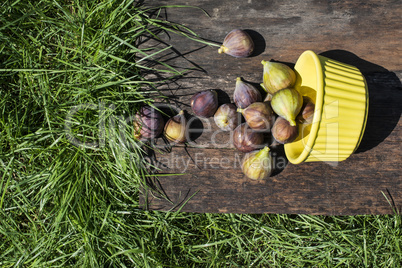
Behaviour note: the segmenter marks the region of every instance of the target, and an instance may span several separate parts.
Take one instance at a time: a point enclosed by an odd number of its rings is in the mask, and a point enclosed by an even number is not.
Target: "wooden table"
[[[172,49],[159,59],[180,69],[194,68],[182,77],[165,85],[162,92],[171,98],[169,102],[190,113],[189,100],[194,93],[207,89],[217,89],[221,103],[233,101],[233,94],[236,77],[241,76],[247,81],[258,84],[262,82],[262,59],[294,64],[303,51],[310,50],[333,59],[356,66],[366,76],[369,92],[369,112],[366,130],[360,148],[346,160],[338,163],[313,162],[296,165],[287,163],[282,146],[273,150],[277,161],[277,168],[273,176],[263,181],[253,181],[245,177],[240,170],[240,161],[243,155],[230,143],[231,133],[219,131],[212,119],[193,118],[192,129],[199,132],[189,144],[165,148],[153,155],[154,163],[161,167],[161,177],[153,184],[165,193],[167,199],[147,190],[139,200],[146,210],[179,210],[189,212],[254,213],[294,213],[332,215],[385,214],[401,211],[402,205],[401,151],[402,71],[401,59],[402,33],[402,1],[255,1],[204,0],[188,1],[146,1],[150,5],[192,5],[204,9],[209,15],[197,8],[168,8],[165,14],[168,20],[188,27],[206,40],[217,43],[221,42],[229,31],[236,28],[247,29],[256,42],[256,51],[252,57],[240,59],[217,53],[217,48],[193,41],[177,35],[164,36],[165,45],[172,45]],[[176,173],[186,173],[183,175],[168,175]],[[164,144],[160,138],[158,144]]]

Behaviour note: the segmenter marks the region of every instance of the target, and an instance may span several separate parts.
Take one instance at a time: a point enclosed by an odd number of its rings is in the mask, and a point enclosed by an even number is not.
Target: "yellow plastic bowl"
[[[285,152],[289,161],[294,164],[298,164],[302,162],[325,161],[342,161],[349,157],[358,147],[362,138],[364,132],[367,119],[368,109],[368,94],[367,85],[363,75],[356,67],[339,62],[316,54],[312,51],[304,51],[295,64],[295,70],[297,74],[297,78],[295,87],[303,96],[307,96],[311,98],[315,104],[314,118],[312,124],[299,124],[299,135],[294,142],[285,144]]]

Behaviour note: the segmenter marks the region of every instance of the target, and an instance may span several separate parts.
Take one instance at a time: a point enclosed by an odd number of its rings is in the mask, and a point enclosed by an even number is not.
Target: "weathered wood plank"
[[[303,163],[299,165],[286,164],[282,153],[276,155],[278,170],[269,180],[258,182],[249,180],[241,173],[239,162],[243,155],[234,149],[228,133],[219,133],[212,119],[200,119],[193,125],[200,131],[196,139],[185,147],[175,146],[170,153],[155,155],[164,173],[183,173],[187,175],[160,177],[159,184],[173,204],[165,200],[151,197],[147,200],[141,198],[141,203],[149,202],[149,209],[176,209],[192,196],[180,210],[198,212],[273,213],[301,213],[335,215],[392,213],[392,208],[384,196],[392,200],[396,208],[400,210],[402,205],[401,149],[402,73],[400,57],[402,29],[401,22],[402,4],[398,1],[271,1],[218,1],[149,1],[149,5],[186,4],[203,8],[211,17],[207,17],[200,9],[184,8],[167,9],[168,19],[189,27],[205,39],[220,42],[231,29],[238,28],[249,29],[257,43],[257,52],[252,58],[240,59],[218,54],[216,47],[209,47],[182,37],[172,35],[164,41],[175,49],[160,58],[181,69],[196,68],[185,76],[165,86],[162,90],[178,108],[191,112],[188,101],[195,92],[205,89],[218,89],[221,102],[231,101],[236,77],[241,76],[248,81],[258,84],[262,81],[262,59],[271,59],[294,64],[301,53],[308,49],[333,59],[359,67],[366,79],[369,89],[369,116],[365,134],[358,151],[345,161],[338,163]]]
[[[166,194],[171,200],[173,204],[161,199],[149,198],[149,208],[167,210],[181,205],[197,192],[186,204],[182,209],[183,211],[204,212],[268,213],[299,213],[322,214],[373,214],[392,213],[392,209],[385,197],[392,198],[400,211],[402,200],[401,192],[402,186],[399,161],[395,161],[395,157],[401,156],[394,143],[401,139],[392,134],[383,143],[367,152],[352,155],[347,161],[336,163],[303,163],[297,166],[288,163],[281,152],[274,153],[277,173],[268,180],[260,182],[249,180],[240,172],[240,162],[244,154],[232,149],[210,149],[184,148],[174,147],[170,153],[158,154],[156,158],[158,166],[166,173],[186,173],[185,175],[177,176],[160,177],[159,181]]]

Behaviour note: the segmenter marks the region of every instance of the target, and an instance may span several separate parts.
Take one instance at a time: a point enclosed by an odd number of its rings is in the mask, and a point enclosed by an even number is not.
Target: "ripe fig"
[[[133,123],[134,127],[134,137],[137,139],[149,139],[154,138],[158,136],[162,133],[164,125],[164,120],[160,112],[148,105],[140,108],[138,112],[136,113],[135,118]]]
[[[193,95],[190,101],[191,107],[195,115],[206,118],[211,117],[214,115],[218,107],[218,99],[217,92],[214,90],[204,90]]]
[[[261,63],[263,64],[263,80],[264,88],[268,93],[273,94],[279,90],[291,87],[295,84],[296,80],[296,75],[295,71],[285,64],[277,62],[267,61],[263,60]]]
[[[301,123],[307,124],[311,124],[313,121],[314,113],[315,109],[315,105],[312,100],[308,97],[307,96],[303,96],[303,104],[300,112],[299,113],[297,117],[297,120]]]
[[[299,92],[296,90],[291,88],[288,88],[277,91],[275,94],[274,92],[271,102],[271,106],[275,113],[289,121],[291,126],[296,126],[295,119],[302,107],[303,99]]]
[[[237,107],[243,109],[255,102],[261,102],[262,98],[261,94],[256,87],[249,83],[245,82],[239,77],[237,77],[236,82],[236,84],[234,94],[234,101]]]
[[[246,108],[244,109],[238,108],[237,111],[242,113],[248,125],[253,129],[265,130],[269,130],[271,127],[273,123],[274,119],[274,115],[269,103],[267,102],[256,102],[251,104]]]
[[[244,152],[249,152],[264,147],[263,142],[264,144],[264,136],[262,132],[258,132],[253,130],[245,123],[243,123],[236,127],[236,128],[233,133],[233,143],[234,145],[239,151]]]
[[[235,129],[239,124],[241,120],[241,116],[236,112],[236,107],[234,104],[230,103],[231,104],[224,104],[219,107],[214,116],[214,120],[217,126],[221,129],[225,131],[230,131]]]
[[[252,39],[246,31],[239,29],[235,29],[228,33],[223,42],[222,46],[219,48],[218,53],[220,54],[224,53],[236,57],[241,58],[250,56],[253,52],[254,48],[254,43]]]
[[[273,136],[276,141],[282,144],[290,143],[296,139],[298,135],[298,127],[296,126],[291,126],[289,122],[285,119],[281,117],[278,117],[275,122],[271,130]]]
[[[261,180],[266,179],[272,174],[273,168],[273,163],[271,155],[269,152],[271,150],[266,145],[263,149],[254,151],[246,154],[242,161],[242,171],[248,178],[256,180]]]
[[[184,114],[183,110],[176,115],[169,119],[165,126],[164,130],[164,134],[167,139],[175,143],[184,143],[186,140],[187,121]]]

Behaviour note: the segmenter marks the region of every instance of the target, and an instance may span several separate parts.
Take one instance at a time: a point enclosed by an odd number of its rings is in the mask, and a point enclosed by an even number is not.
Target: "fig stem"
[[[256,157],[263,157],[267,156],[270,150],[268,146],[265,146],[264,148],[260,150],[261,151],[257,153]]]
[[[134,132],[136,133],[132,136],[137,140],[140,140],[141,138],[141,134]]]
[[[288,120],[291,126],[296,126],[296,121],[294,119],[290,119]]]
[[[244,109],[240,108],[239,109],[238,107],[237,112],[243,113]]]
[[[218,52],[219,54],[226,53],[228,49],[228,48],[223,45],[218,49]]]

